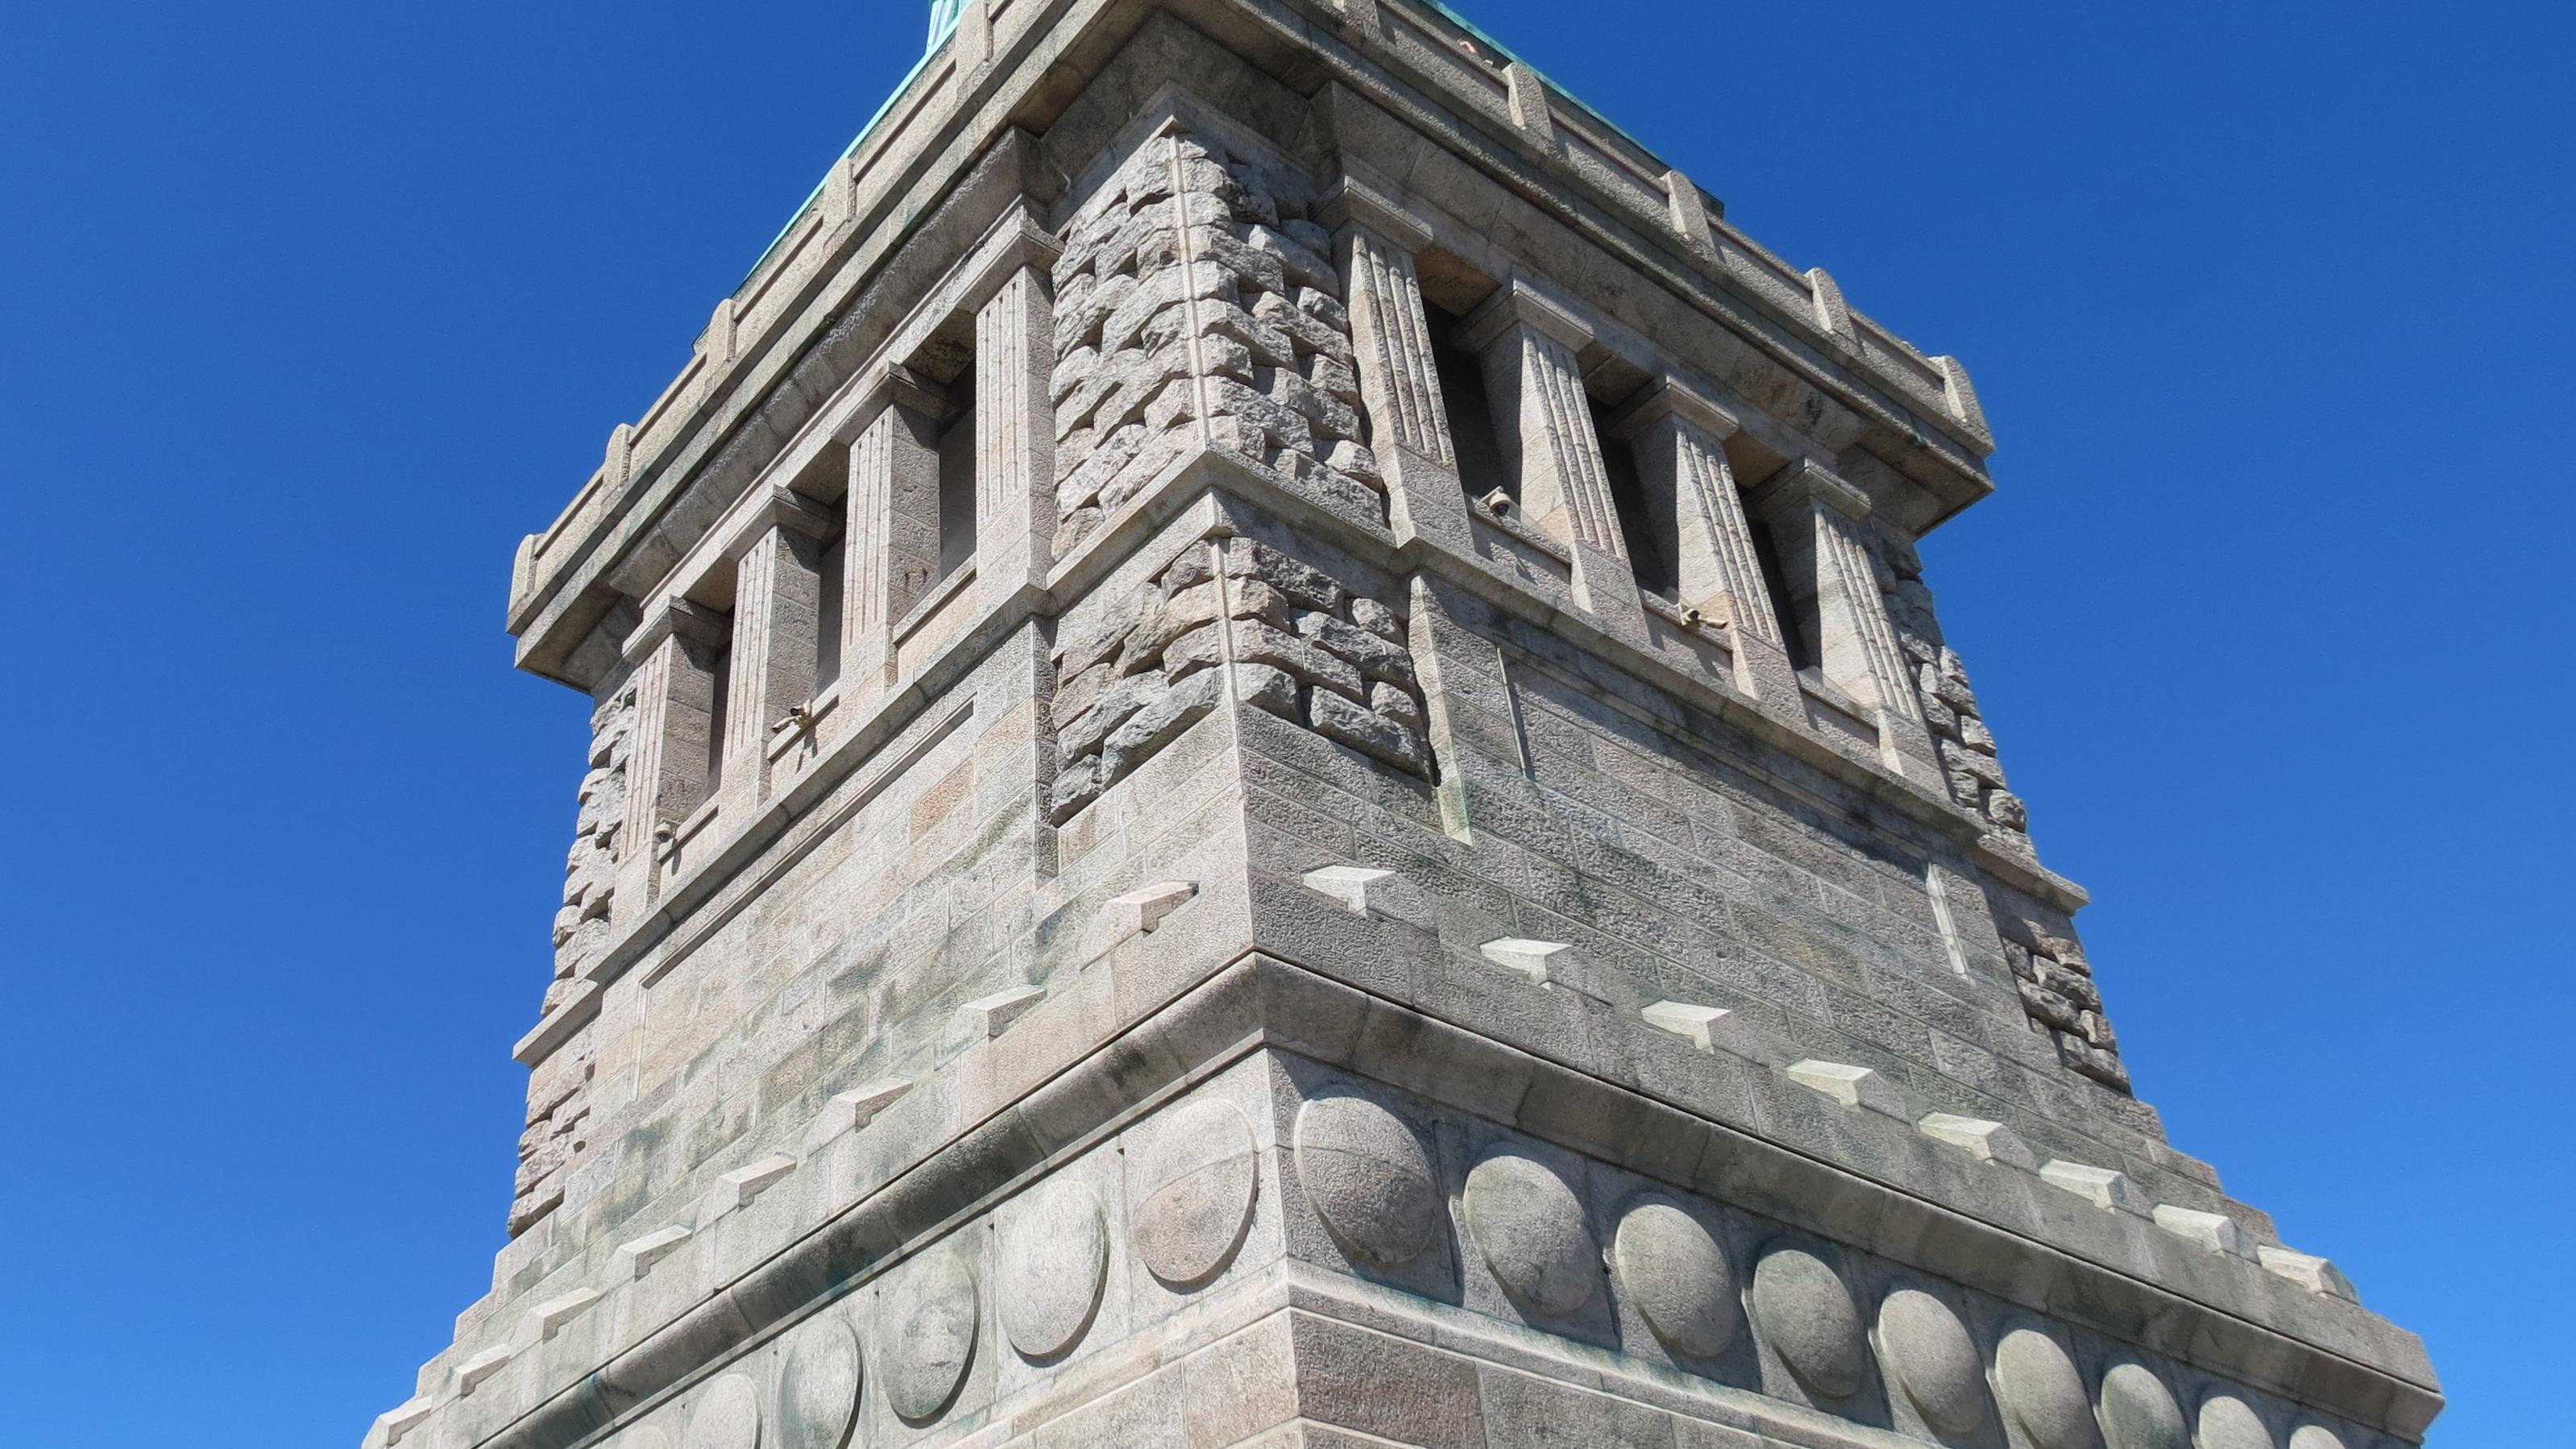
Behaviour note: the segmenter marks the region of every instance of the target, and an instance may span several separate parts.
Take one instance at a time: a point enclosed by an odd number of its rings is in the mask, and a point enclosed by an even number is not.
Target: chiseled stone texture
[[[539,1019],[514,1050],[530,1070],[527,1122],[495,1276],[366,1449],[1092,1449],[1955,1444],[1963,1449],[2404,1449],[2441,1402],[2422,1348],[2170,1143],[2133,1086],[2074,918],[2085,894],[2044,867],[1923,573],[1918,537],[1987,492],[1985,419],[1956,359],[1929,358],[1739,233],[1698,187],[1421,0],[965,1],[941,16],[947,53],[846,157],[553,526],[522,546],[509,603],[522,666],[585,691],[594,712]],[[1519,513],[1578,481],[1570,537]]]

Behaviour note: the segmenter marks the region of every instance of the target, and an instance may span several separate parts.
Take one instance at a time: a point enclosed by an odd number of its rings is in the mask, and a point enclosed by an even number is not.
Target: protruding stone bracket
[[[602,1295],[593,1289],[582,1288],[538,1304],[529,1309],[523,1319],[525,1336],[532,1343],[540,1343],[551,1339],[563,1327],[601,1301]]]
[[[1669,1000],[1662,1001],[1644,1008],[1641,1014],[1645,1023],[1684,1038],[1702,1051],[1718,1051],[1767,1065],[1778,1065],[1782,1055],[1753,1025],[1731,1010]]]
[[[1667,171],[1665,179],[1670,217],[1675,230],[1691,250],[1706,259],[1715,260],[1717,253],[1711,210],[1705,193],[1683,173],[1677,169]]]
[[[892,1075],[834,1095],[825,1104],[807,1138],[807,1149],[809,1153],[838,1137],[863,1128],[913,1088],[912,1078]]]
[[[958,1022],[972,1039],[986,1040],[1001,1036],[1012,1023],[1042,1002],[1046,994],[1045,987],[1031,985],[1014,988],[973,1001],[960,1008],[957,1015]]]
[[[1681,375],[1667,371],[1609,418],[1610,433],[1624,439],[1635,439],[1665,417],[1676,417],[1721,441],[1741,431],[1741,421],[1736,415]]]
[[[2144,1215],[2148,1206],[2128,1177],[2117,1170],[2052,1159],[2039,1169],[2041,1177],[2053,1186],[2087,1200],[2105,1211],[2124,1211]]]
[[[1354,914],[1371,915],[1385,904],[1396,875],[1388,870],[1361,867],[1337,866],[1307,872],[1301,879],[1308,888],[1333,898]]]
[[[1785,1074],[1797,1083],[1841,1103],[1844,1107],[1866,1110],[1912,1122],[1918,1115],[1904,1092],[1872,1069],[1839,1063],[1810,1059],[1791,1064]]]
[[[2012,1129],[2000,1123],[1935,1111],[1916,1124],[1923,1134],[1985,1161],[2034,1172],[2039,1166],[2035,1154]]]
[[[622,1244],[613,1253],[617,1264],[616,1277],[621,1280],[641,1279],[660,1261],[686,1244],[695,1234],[688,1226],[670,1225]]]
[[[798,1160],[779,1154],[772,1154],[744,1167],[721,1175],[716,1188],[714,1205],[717,1215],[748,1206],[760,1195],[783,1180],[798,1168]]]
[[[424,1395],[410,1399],[378,1416],[374,1428],[382,1435],[376,1442],[388,1447],[396,1443],[430,1416],[435,1402],[428,1396]]]
[[[2345,1274],[2327,1259],[2272,1245],[2261,1245],[2256,1248],[2257,1260],[2265,1269],[2310,1291],[2356,1303],[2360,1301],[2356,1288]]]
[[[496,1374],[517,1356],[518,1348],[505,1344],[482,1350],[459,1363],[453,1371],[456,1394],[461,1397],[471,1395],[478,1386]]]
[[[1822,267],[1810,268],[1807,277],[1811,290],[1815,326],[1846,349],[1858,351],[1857,333],[1848,307],[1837,283]]]
[[[1571,965],[1573,948],[1570,944],[1518,938],[1504,938],[1485,943],[1480,950],[1485,959],[1538,985],[1559,984],[1563,979],[1562,973]]]
[[[2152,1218],[2159,1227],[2208,1251],[2249,1258],[2254,1256],[2238,1224],[2225,1215],[2168,1204],[2158,1204],[2153,1209]]]
[[[1193,881],[1168,881],[1114,898],[1102,911],[1120,938],[1153,932],[1174,912],[1198,894],[1199,886]]]

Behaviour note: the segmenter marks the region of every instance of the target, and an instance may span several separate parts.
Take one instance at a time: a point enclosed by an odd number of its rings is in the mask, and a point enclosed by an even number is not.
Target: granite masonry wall
[[[527,664],[589,690],[596,710],[541,1019],[516,1050],[532,1077],[506,1245],[487,1293],[369,1436],[369,1449],[848,1449],[855,1445],[1078,1446],[1950,1445],[1958,1449],[2401,1449],[2440,1406],[2421,1348],[2170,1143],[2130,1084],[2071,916],[2084,894],[2041,866],[1966,673],[1941,631],[1913,540],[1984,492],[1984,422],[1955,360],[1925,358],[1727,225],[1711,198],[1437,10],[1412,1],[966,0],[952,39],[711,324],[683,376],[519,563],[511,613]],[[1425,307],[1472,319],[1504,481],[1571,509],[1568,536],[1472,508]],[[1841,682],[1800,681],[1760,600],[1747,508],[1813,542],[1786,552]],[[886,548],[972,495],[974,549],[918,600],[887,584]],[[1639,597],[1622,528],[1694,538],[1692,597],[1743,600],[1743,618]],[[910,436],[951,409],[931,367],[974,339],[973,476]],[[1692,480],[1622,518],[1605,445]],[[684,766],[732,721],[711,796]]]

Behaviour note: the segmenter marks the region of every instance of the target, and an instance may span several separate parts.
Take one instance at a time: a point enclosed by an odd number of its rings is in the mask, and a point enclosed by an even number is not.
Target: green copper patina
[[[931,0],[927,49],[934,52],[957,27],[965,0]]]

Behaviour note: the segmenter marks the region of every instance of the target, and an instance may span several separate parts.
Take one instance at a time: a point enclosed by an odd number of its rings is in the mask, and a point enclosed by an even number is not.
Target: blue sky
[[[532,1020],[584,741],[584,700],[510,671],[500,617],[512,547],[547,521],[686,357],[692,336],[919,49],[918,3],[93,3],[0,8],[0,481],[13,579],[0,755],[15,764],[0,848],[2,1026],[16,1162],[1,1197],[0,1442],[41,1446],[353,1444],[486,1284],[507,1198],[523,1078],[506,1048]],[[1468,13],[1728,201],[1733,220],[1925,349],[1968,361],[2000,439],[1997,494],[1927,544],[1933,580],[2050,862],[2097,893],[2086,931],[2139,1083],[2174,1137],[2428,1342],[2456,1403],[2431,1440],[2446,1449],[2556,1440],[2570,1335],[2569,866],[2570,221],[2572,12],[2546,3],[2096,4],[1469,0]]]

